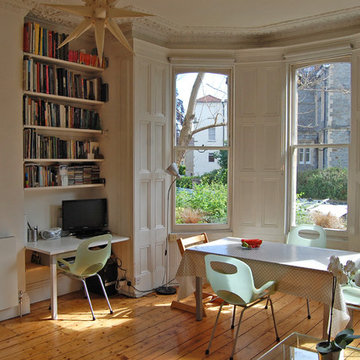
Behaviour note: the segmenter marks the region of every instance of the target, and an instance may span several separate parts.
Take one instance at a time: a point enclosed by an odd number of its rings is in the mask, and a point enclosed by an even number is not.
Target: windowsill
[[[181,231],[172,231],[171,234],[175,234],[177,238],[178,237],[189,237],[204,232],[208,235],[210,241],[219,239],[232,236],[233,235],[233,231],[229,229],[223,229],[225,230],[217,229],[210,229],[202,228],[202,230],[196,231],[197,230]]]
[[[328,241],[329,240],[338,240],[347,241],[348,239],[348,232],[347,230],[343,230],[325,229],[326,231]]]

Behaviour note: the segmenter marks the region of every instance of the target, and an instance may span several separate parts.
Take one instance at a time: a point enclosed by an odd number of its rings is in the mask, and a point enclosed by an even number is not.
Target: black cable
[[[155,290],[160,287],[157,287],[152,289],[146,290],[140,290],[135,287],[136,286],[131,285],[130,287],[131,287],[135,290],[139,292],[150,292],[155,291]],[[161,285],[162,286],[168,285],[169,284],[175,280],[175,278],[172,279],[165,284]]]
[[[108,259],[110,259],[117,265],[118,269],[119,269],[124,272],[123,277],[122,279],[118,279],[116,280],[117,286],[119,282],[124,280],[128,281],[127,278],[126,273],[127,275],[127,269],[123,268],[122,265],[122,260],[114,254],[112,254],[112,256]],[[158,287],[147,290],[141,290],[137,289],[134,285],[130,285],[130,287],[131,287],[138,292],[144,293],[156,291],[155,290],[160,287]],[[173,278],[165,284],[164,284],[160,286],[164,286],[170,284],[174,281],[175,281],[175,278]]]

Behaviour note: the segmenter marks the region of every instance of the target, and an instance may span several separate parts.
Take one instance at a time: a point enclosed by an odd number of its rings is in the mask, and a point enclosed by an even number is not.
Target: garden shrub
[[[328,214],[323,214],[317,211],[316,211],[311,214],[311,217],[314,223],[315,224],[324,228],[339,229],[344,229],[345,227],[344,221],[329,212]]]
[[[220,183],[226,185],[227,183],[227,178],[228,170],[226,169],[220,168],[222,169],[217,169],[205,174],[201,177],[201,181],[202,183],[211,184],[215,182],[216,183]]]
[[[297,183],[297,193],[302,193],[304,198],[320,199],[324,199],[328,198],[332,200],[338,200],[347,201],[347,187],[348,173],[346,168],[331,167],[326,169],[307,170],[302,172],[298,172]]]
[[[177,216],[176,223],[185,223],[185,219],[181,217],[182,208],[183,209],[189,208],[198,211],[197,215],[202,213],[202,219],[198,222],[203,223],[225,223],[227,218],[227,185],[216,183],[214,182],[210,184],[193,184],[193,190],[185,189],[177,189],[176,198]]]

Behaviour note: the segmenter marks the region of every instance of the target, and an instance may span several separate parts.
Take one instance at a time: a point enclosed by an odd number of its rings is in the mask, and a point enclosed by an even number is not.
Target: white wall
[[[3,310],[0,314],[0,320],[3,314],[17,314],[17,295],[18,289],[25,291],[24,266],[24,238],[23,227],[24,219],[23,215],[22,152],[22,44],[23,14],[19,11],[13,11],[6,9],[0,9],[0,21],[2,30],[0,34],[0,46],[2,53],[0,60],[0,77],[1,81],[0,92],[0,104],[1,108],[0,125],[0,234],[13,235],[13,240],[16,244],[10,253],[0,252],[0,263],[3,263],[1,257],[13,259],[13,269],[5,284],[1,283],[0,303]],[[3,267],[2,271],[7,271]]]

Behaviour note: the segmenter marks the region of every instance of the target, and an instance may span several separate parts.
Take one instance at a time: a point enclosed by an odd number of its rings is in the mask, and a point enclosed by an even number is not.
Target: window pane
[[[348,161],[348,146],[332,147],[332,144],[350,144],[351,94],[350,88],[351,72],[350,63],[332,63],[330,64],[321,64],[298,69],[296,73],[297,87],[297,121],[296,125],[298,145],[315,144],[328,144],[328,147],[310,147],[297,148],[293,159],[297,159],[296,174],[296,224],[316,224],[325,228],[336,229],[347,229],[347,207]]]
[[[199,73],[181,73],[176,76],[176,145],[181,146],[224,146],[227,140],[228,106],[228,75],[201,72]]]
[[[212,127],[214,128],[209,128],[208,131],[208,140],[211,141],[216,141],[216,128]]]
[[[184,159],[180,168],[181,178],[176,181],[176,224],[200,224],[204,223],[217,224],[227,224],[227,210],[228,190],[227,179],[228,169],[227,165],[228,161],[228,150],[210,151],[187,150],[184,155]],[[214,162],[209,162],[210,155],[214,158]]]
[[[321,64],[298,69],[296,73],[297,79],[297,144],[337,144],[350,143],[351,98],[351,78],[350,74],[351,68],[349,63],[333,63],[331,64]]]

